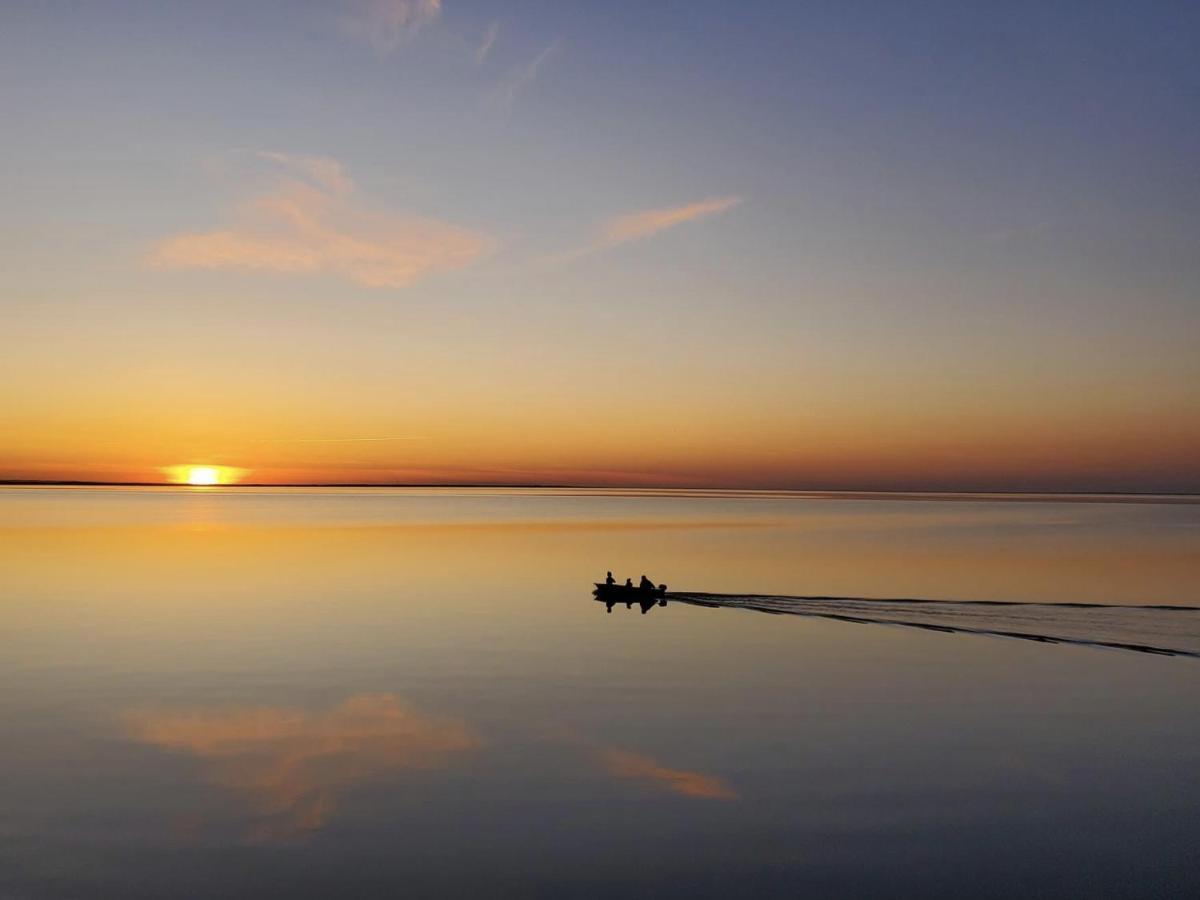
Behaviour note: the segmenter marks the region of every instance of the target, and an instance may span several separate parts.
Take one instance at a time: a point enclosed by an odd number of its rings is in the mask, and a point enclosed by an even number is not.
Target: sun
[[[201,464],[178,464],[159,467],[166,483],[196,487],[228,486],[238,484],[247,473],[246,469],[225,465]]]
[[[215,467],[203,466],[195,466],[187,468],[186,479],[186,484],[193,486],[208,486],[217,485],[221,482],[219,470]]]

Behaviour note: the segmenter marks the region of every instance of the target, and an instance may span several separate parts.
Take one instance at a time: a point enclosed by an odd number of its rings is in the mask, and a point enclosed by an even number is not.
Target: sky
[[[1200,492],[1200,4],[1182,3],[619,3],[328,0],[324,2],[12,2],[0,8],[0,479],[166,480],[201,465],[249,483],[529,483],[819,489]]]

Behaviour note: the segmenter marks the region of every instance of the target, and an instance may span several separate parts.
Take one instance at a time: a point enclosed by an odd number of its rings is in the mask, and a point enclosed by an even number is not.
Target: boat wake
[[[1074,644],[1169,656],[1200,658],[1200,606],[1091,604],[1085,603],[1035,603],[1000,601],[964,601],[917,599],[880,599],[845,597],[764,595],[673,592],[666,596],[671,600],[705,607],[746,609],[773,614],[819,617],[860,624],[885,624],[943,632],[999,636],[1046,643]]]

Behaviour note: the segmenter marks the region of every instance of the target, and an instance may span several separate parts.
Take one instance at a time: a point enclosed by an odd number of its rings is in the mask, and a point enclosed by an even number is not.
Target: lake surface
[[[1200,610],[1200,588],[1200,506],[1183,498],[930,499],[707,492],[616,491],[0,488],[0,898],[436,896],[542,897],[913,896],[1200,896],[1200,658]],[[668,603],[607,607],[589,595],[606,571],[668,583]]]

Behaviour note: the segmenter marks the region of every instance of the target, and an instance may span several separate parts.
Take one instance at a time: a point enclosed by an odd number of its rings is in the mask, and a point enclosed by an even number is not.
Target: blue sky
[[[351,428],[389,431],[387,388],[421,373],[443,408],[478,419],[478,386],[492,385],[502,406],[524,397],[507,428],[568,420],[568,403],[519,360],[537,354],[575,405],[676,421],[693,443],[666,450],[661,470],[689,477],[731,478],[747,461],[695,423],[707,417],[778,449],[769,470],[791,486],[850,477],[802,455],[789,465],[784,449],[808,434],[829,451],[879,431],[861,474],[890,469],[888,445],[909,460],[892,479],[921,479],[916,433],[982,413],[1000,431],[1041,430],[1046,444],[1023,450],[1031,465],[1069,471],[1071,433],[1084,429],[1090,442],[1161,439],[1162,457],[1125,453],[1101,473],[1104,484],[1193,484],[1200,417],[1191,394],[1200,377],[1200,222],[1199,9],[1196,4],[514,3],[352,0],[321,3],[11,3],[0,13],[1,233],[10,399],[23,410],[33,387],[61,407],[84,382],[136,408],[138,377],[236,406],[229,387],[301,408],[313,394],[304,366],[316,358],[356,396],[380,396]],[[15,419],[31,437],[4,465],[21,472],[84,421],[23,412]],[[628,375],[573,364],[600,343],[632,354]],[[996,443],[982,424],[962,436],[964,459]],[[283,234],[296,199],[317,230]],[[216,432],[193,447],[208,456],[236,453]],[[971,476],[991,484],[1017,477],[985,468]],[[470,446],[509,445],[483,428]],[[458,431],[443,453],[466,458]],[[314,398],[311,416],[325,423],[330,411]],[[637,360],[660,353],[660,371]]]

